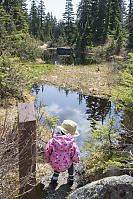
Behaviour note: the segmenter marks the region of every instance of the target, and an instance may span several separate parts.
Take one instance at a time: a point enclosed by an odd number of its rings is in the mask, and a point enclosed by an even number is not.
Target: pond
[[[92,118],[104,125],[106,125],[106,119],[107,115],[109,117],[113,115],[115,117],[115,121],[117,121],[116,126],[118,128],[120,127],[120,123],[122,114],[121,112],[118,113],[114,104],[107,99],[100,98],[82,94],[83,93],[76,92],[70,91],[72,90],[67,90],[62,88],[60,89],[54,86],[39,84],[35,84],[32,89],[32,91],[33,95],[37,97],[37,99],[34,104],[35,104],[35,108],[36,107],[40,106],[40,104],[44,106],[46,105],[46,111],[47,111],[55,116],[59,116],[60,120],[59,119],[58,125],[60,125],[64,119],[70,119],[74,121],[78,124],[78,131],[80,132],[80,136],[76,137],[75,140],[79,147],[80,147],[86,144],[86,138],[90,131],[90,130],[89,126],[94,127],[96,124],[90,119]]]

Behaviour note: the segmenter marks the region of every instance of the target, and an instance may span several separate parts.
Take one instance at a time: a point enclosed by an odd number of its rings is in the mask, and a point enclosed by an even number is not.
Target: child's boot
[[[54,173],[51,180],[50,185],[55,189],[58,184],[57,182],[58,180],[59,172],[54,171]]]
[[[71,187],[73,184],[74,180],[74,176],[73,175],[69,175],[68,182],[69,187]]]
[[[50,185],[55,189],[57,185],[58,185],[57,180],[55,180],[51,179]]]

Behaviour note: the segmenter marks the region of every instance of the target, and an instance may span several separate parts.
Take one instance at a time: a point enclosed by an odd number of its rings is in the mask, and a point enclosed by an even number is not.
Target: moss
[[[123,155],[121,152],[114,150],[113,152],[112,150],[112,156],[108,156],[107,150],[105,154],[104,150],[103,152],[97,152],[90,154],[88,162],[87,160],[83,160],[83,168],[87,168],[85,170],[84,178],[83,176],[85,182],[84,183],[84,184],[89,183],[93,181],[95,181],[103,178],[106,177],[110,176],[109,171],[115,170],[116,174],[118,171],[121,175],[126,173],[125,168],[127,168],[127,171],[132,171],[133,169],[130,164],[127,164],[125,160],[128,160],[128,162],[132,162],[132,158],[130,158],[130,153],[125,155],[125,152]],[[121,160],[124,159],[125,163],[118,162],[120,161],[119,156],[121,159]],[[116,155],[113,156],[113,154],[114,154]]]

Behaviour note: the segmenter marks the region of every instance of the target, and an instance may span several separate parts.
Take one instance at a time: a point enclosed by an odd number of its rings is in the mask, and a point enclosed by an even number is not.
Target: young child
[[[74,121],[70,120],[64,120],[61,126],[58,126],[57,129],[59,130],[48,143],[45,148],[44,151],[44,160],[51,165],[54,171],[53,177],[52,177],[51,181],[51,185],[55,188],[57,185],[58,175],[59,177],[60,172],[62,172],[66,170],[68,170],[68,183],[70,187],[73,185],[74,178],[73,173],[74,173],[74,169],[73,162],[78,163],[79,161],[79,151],[77,146],[75,142],[74,141],[73,137],[78,136],[79,134],[77,130],[77,125]]]

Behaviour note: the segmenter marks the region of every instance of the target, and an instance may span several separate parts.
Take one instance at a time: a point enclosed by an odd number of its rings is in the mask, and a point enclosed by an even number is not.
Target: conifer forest
[[[43,149],[49,140],[53,135],[54,130],[60,121],[67,116],[63,112],[63,117],[59,119],[58,115],[63,108],[58,110],[56,115],[46,112],[47,104],[43,104],[38,93],[42,90],[43,93],[45,85],[51,86],[53,89],[58,88],[59,92],[63,91],[67,98],[69,94],[76,93],[79,107],[85,99],[86,107],[86,111],[84,117],[88,116],[85,122],[89,133],[87,134],[86,143],[80,151],[87,151],[89,155],[85,158],[81,158],[81,165],[78,167],[76,183],[72,191],[91,182],[108,177],[110,173],[117,170],[117,175],[129,175],[133,178],[133,0],[80,0],[75,14],[73,0],[65,0],[64,10],[62,10],[62,16],[59,20],[51,11],[46,11],[46,7],[45,0],[0,0],[0,199],[7,199],[24,198],[21,196],[27,192],[21,194],[20,171],[20,155],[27,146],[28,141],[23,145],[24,149],[21,152],[19,147],[20,137],[18,127],[18,104],[25,103],[25,104],[33,102],[35,111],[36,125],[36,151],[33,155],[32,160],[35,159],[36,171],[32,173],[32,167],[23,179],[22,187],[25,186],[27,190],[27,181],[31,187],[31,177],[36,178],[37,198],[33,197],[32,199],[54,198],[54,194],[57,194],[57,199],[65,199],[68,195],[68,191],[62,189],[62,192],[48,191],[47,187],[52,170],[44,161],[42,153]],[[113,115],[109,114],[113,107],[115,107],[114,114],[121,116],[120,122],[120,130],[116,129],[117,120]],[[58,189],[64,182],[65,174],[58,185]],[[73,99],[69,102],[75,107]],[[99,123],[98,118],[102,118],[102,123]],[[39,106],[36,102],[39,97]],[[78,144],[85,138],[82,137]],[[63,198],[58,198],[60,194]],[[90,101],[93,97],[94,102]],[[106,118],[106,124],[103,122]],[[49,125],[47,128],[46,121]],[[132,194],[129,198],[133,198]],[[91,121],[92,126],[89,126]]]

